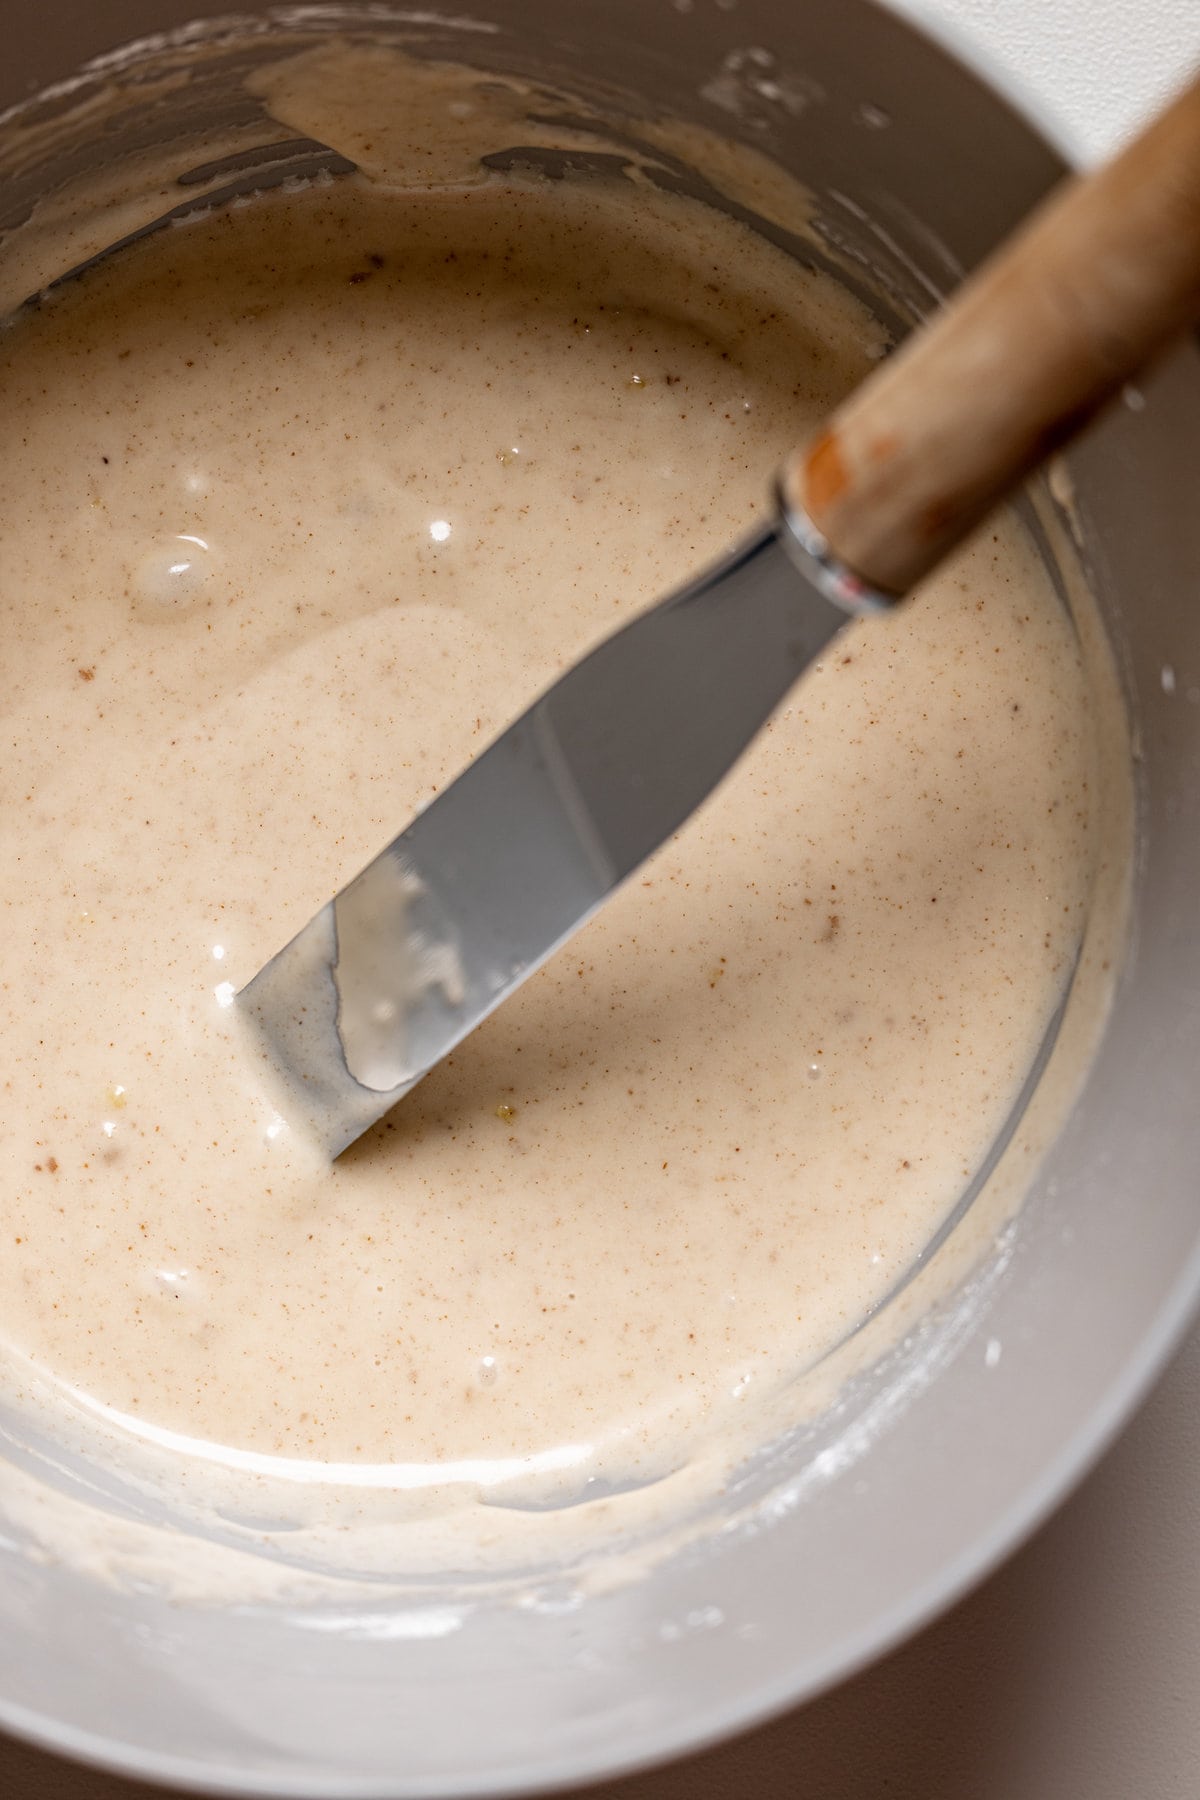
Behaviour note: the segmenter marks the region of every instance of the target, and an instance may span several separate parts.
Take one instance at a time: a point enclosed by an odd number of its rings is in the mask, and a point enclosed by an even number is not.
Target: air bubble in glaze
[[[133,597],[140,610],[151,615],[170,615],[190,609],[206,597],[211,573],[212,555],[209,543],[198,534],[183,533],[166,539],[148,553],[134,571],[132,590]]]
[[[160,1266],[149,1271],[149,1284],[153,1292],[163,1297],[179,1301],[199,1298],[193,1272],[184,1266]]]

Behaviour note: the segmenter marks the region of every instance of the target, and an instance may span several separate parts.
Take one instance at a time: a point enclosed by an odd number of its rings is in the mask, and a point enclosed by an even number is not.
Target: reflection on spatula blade
[[[799,568],[783,523],[765,528],[718,567],[602,642],[535,702],[239,993],[237,1004],[290,1093],[292,1115],[306,1122],[335,1157],[394,1104],[588,919],[619,884],[680,827],[723,777],[795,681],[848,617]]]

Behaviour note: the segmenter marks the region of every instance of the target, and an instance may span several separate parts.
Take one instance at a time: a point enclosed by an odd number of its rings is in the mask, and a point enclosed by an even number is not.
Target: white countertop
[[[742,1800],[792,1793],[806,1800],[1195,1800],[1200,1794],[1200,1334],[1197,1330],[1136,1419],[1086,1482],[1039,1534],[975,1593],[888,1659],[821,1699],[730,1745],[661,1772],[588,1790],[588,1800]],[[1200,61],[1200,0],[896,0],[913,14],[943,16],[1048,102],[1083,155],[1100,156]],[[0,1795],[19,1800],[153,1800],[164,1793],[67,1765],[7,1740],[0,1742]]]
[[[1080,158],[1098,160],[1134,131],[1200,63],[1200,5],[1197,0],[889,0],[894,9],[936,26],[943,21],[959,43],[981,49],[996,74],[1010,73],[1028,94],[1044,104]]]

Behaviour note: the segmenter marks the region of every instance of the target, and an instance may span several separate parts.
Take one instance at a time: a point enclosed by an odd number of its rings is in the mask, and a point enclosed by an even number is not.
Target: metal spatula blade
[[[549,689],[282,949],[237,996],[238,1005],[288,1089],[292,1106],[334,1157],[393,1105],[596,911],[611,892],[676,831],[721,780],[799,676],[848,617],[800,567],[805,555],[783,521],[763,529],[722,564],[602,642]]]

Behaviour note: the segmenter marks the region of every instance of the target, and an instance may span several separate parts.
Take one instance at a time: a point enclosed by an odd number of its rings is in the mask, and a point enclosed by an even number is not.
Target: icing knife
[[[627,624],[566,672],[271,959],[237,996],[237,1006],[287,1093],[287,1108],[335,1158],[554,953],[713,790],[795,682],[850,617],[896,605],[1025,476],[1082,428],[1134,373],[1200,315],[1200,80],[1114,160],[1094,173],[1066,180],[931,320],[914,333],[781,470],[772,516],[718,566]]]

